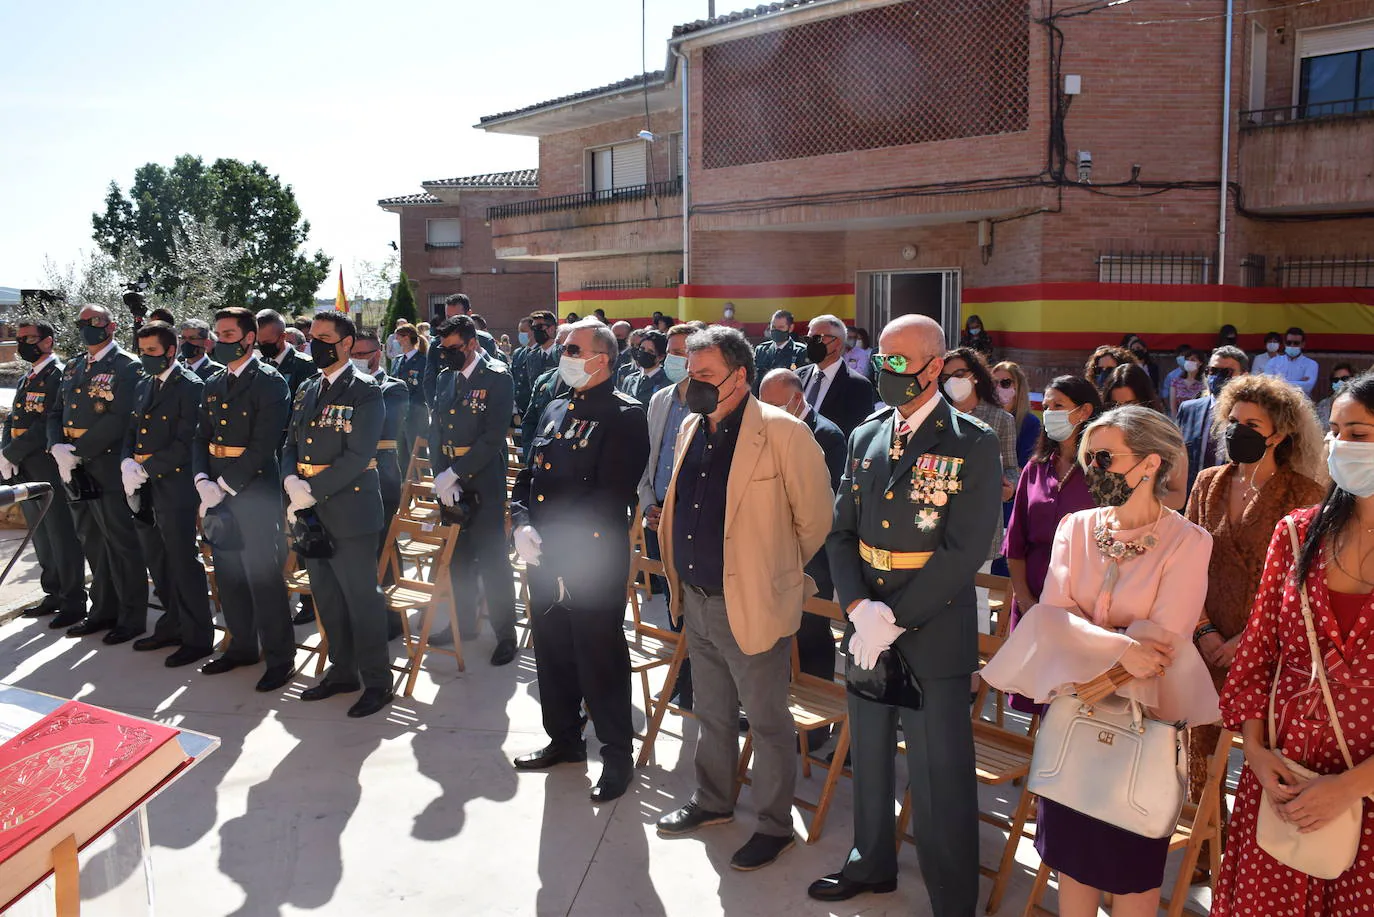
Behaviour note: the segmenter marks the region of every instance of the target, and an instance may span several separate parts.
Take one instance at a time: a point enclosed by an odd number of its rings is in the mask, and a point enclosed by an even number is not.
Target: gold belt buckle
[[[889,572],[892,570],[892,552],[887,549],[871,548],[872,558],[869,565],[880,571]]]

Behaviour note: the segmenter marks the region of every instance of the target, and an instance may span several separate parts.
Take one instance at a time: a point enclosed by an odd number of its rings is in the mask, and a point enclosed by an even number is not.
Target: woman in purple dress
[[[1039,602],[1048,571],[1053,543],[1061,519],[1072,513],[1095,506],[1076,458],[1083,430],[1103,407],[1097,387],[1082,377],[1067,375],[1055,378],[1044,391],[1042,430],[1034,451],[1019,478],[1006,531],[1004,553],[1007,558],[1014,597],[1010,627],[1014,627],[1024,611]],[[1025,713],[1037,713],[1037,705],[1018,695],[1011,696],[1011,707]]]

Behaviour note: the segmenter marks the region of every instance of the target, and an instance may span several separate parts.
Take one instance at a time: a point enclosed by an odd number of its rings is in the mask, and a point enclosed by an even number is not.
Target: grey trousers
[[[879,882],[897,878],[894,810],[896,725],[899,714],[907,744],[907,764],[912,801],[911,820],[917,855],[935,917],[974,917],[979,887],[978,811],[975,760],[969,704],[969,678],[920,679],[925,704],[920,711],[890,707],[848,696],[852,749],[855,842],[843,871],[845,878],[861,882]]]
[[[748,715],[754,748],[752,790],[758,813],[757,833],[775,836],[792,835],[791,811],[797,773],[795,726],[787,702],[790,681],[792,636],[780,639],[770,650],[752,656],[742,652],[731,631],[723,596],[705,596],[685,584],[683,588],[685,629],[693,668],[694,710],[701,727],[694,760],[698,787],[692,799],[707,812],[727,812],[733,809],[733,788],[739,753],[739,717],[741,700]]]

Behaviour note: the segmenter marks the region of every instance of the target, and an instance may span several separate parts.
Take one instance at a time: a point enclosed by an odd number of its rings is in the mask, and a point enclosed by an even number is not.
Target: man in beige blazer
[[[675,451],[674,469],[659,520],[659,539],[670,591],[670,614],[684,618],[694,670],[695,712],[702,727],[694,759],[698,788],[688,803],[657,822],[661,836],[679,836],[733,819],[733,783],[739,751],[737,726],[741,700],[748,713],[756,753],[752,789],[759,817],[755,833],[730,861],[735,869],[752,870],[769,864],[793,844],[791,809],[796,773],[794,724],[787,705],[793,635],[799,626],[804,598],[815,590],[802,570],[831,528],[833,495],[823,453],[807,427],[791,415],[753,398],[754,354],[740,331],[715,325],[689,336],[687,402],[692,412],[682,424]]]

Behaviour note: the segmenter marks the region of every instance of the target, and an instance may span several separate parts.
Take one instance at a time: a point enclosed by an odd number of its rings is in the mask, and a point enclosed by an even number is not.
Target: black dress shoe
[[[84,618],[78,623],[68,628],[66,634],[71,637],[81,637],[109,630],[115,627],[114,622],[103,622],[95,621],[89,618]]]
[[[314,607],[302,607],[292,618],[292,625],[301,625],[315,622],[317,618]]]
[[[733,856],[730,862],[732,868],[739,871],[753,871],[764,867],[772,863],[783,853],[795,845],[795,836],[790,833],[785,836],[768,835],[756,832]]]
[[[155,635],[135,640],[133,650],[141,652],[152,651],[169,647],[181,645],[181,640],[177,638],[163,637]],[[106,639],[108,643],[108,635]]]
[[[323,700],[338,694],[354,692],[360,690],[361,684],[355,682],[351,683],[342,681],[332,682],[325,680],[301,692],[300,700],[308,702]]]
[[[560,745],[551,743],[537,751],[515,758],[513,763],[516,768],[522,770],[532,770],[541,769],[563,763],[578,763],[585,762],[587,758],[585,743],[578,743],[574,745]]]
[[[693,801],[689,801],[686,805],[661,817],[657,822],[657,833],[663,837],[684,836],[704,827],[732,822],[734,817],[732,812],[714,812],[706,810]]]
[[[47,625],[52,629],[65,629],[84,620],[84,611],[65,611],[57,614]]]
[[[889,893],[896,890],[897,883],[895,878],[879,882],[861,882],[845,878],[843,873],[835,873],[813,882],[808,889],[808,895],[814,899],[824,901],[845,901],[864,893]]]
[[[133,630],[135,629],[116,626],[112,629],[102,638],[102,642],[108,645],[117,645],[129,642],[140,636],[144,630]]]
[[[500,640],[494,650],[491,659],[492,666],[503,666],[512,662],[517,654],[517,648],[515,640],[510,638]]]
[[[22,612],[22,617],[33,619],[43,617],[58,611],[60,607],[60,602],[49,597],[45,597],[42,601],[28,608]]]
[[[369,687],[364,689],[358,701],[351,706],[347,713],[350,718],[360,718],[369,716],[383,710],[394,698],[394,692],[389,688]]]
[[[628,790],[633,778],[633,768],[632,763],[626,762],[621,764],[606,764],[597,783],[590,792],[590,797],[593,802],[599,804],[609,802],[620,797]]]
[[[293,672],[293,667],[289,665],[277,665],[268,667],[263,675],[256,684],[255,689],[259,692],[270,692],[284,687],[291,679]]]
[[[214,659],[201,668],[200,673],[208,675],[215,675],[228,672],[237,668],[256,664],[257,660],[236,660],[225,654]]]
[[[183,645],[164,660],[164,665],[170,668],[181,667],[195,662],[210,655],[213,651],[210,647],[190,647]]]

